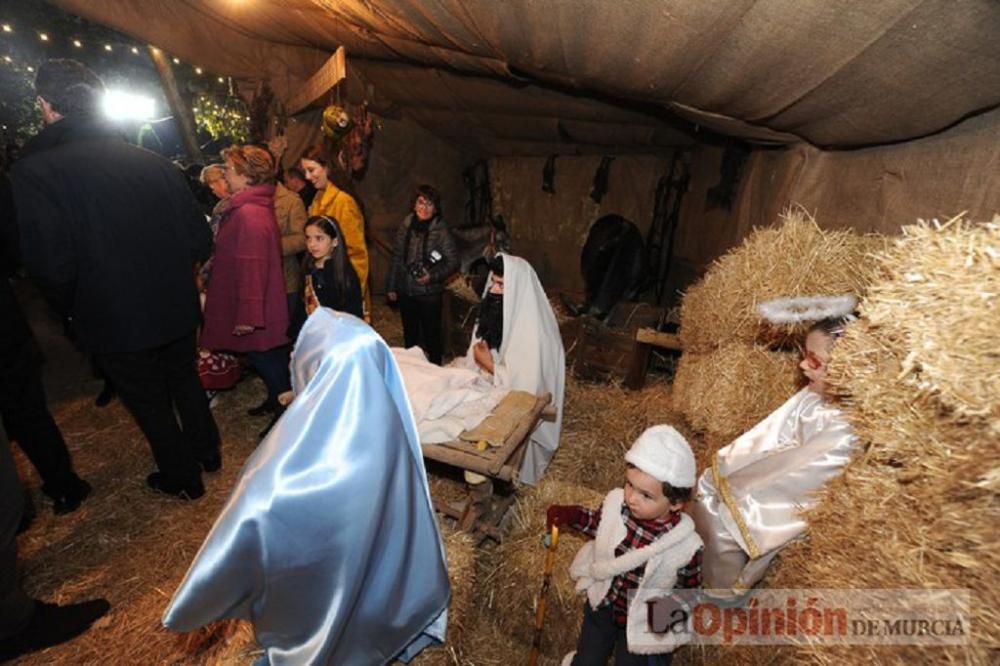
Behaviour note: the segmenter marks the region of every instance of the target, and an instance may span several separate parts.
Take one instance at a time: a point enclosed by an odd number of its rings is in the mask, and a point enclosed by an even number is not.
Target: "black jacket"
[[[23,263],[59,314],[71,317],[80,342],[85,350],[97,353],[129,352],[152,348],[181,337],[198,327],[200,312],[192,268],[211,254],[211,232],[180,170],[159,155],[131,145],[94,115],[69,116],[45,128],[29,143],[11,171]]]
[[[426,226],[424,231],[418,231],[416,225],[412,229],[415,214],[411,213],[404,220],[396,234],[391,265],[388,277],[387,292],[396,292],[410,296],[427,296],[439,294],[443,291],[443,282],[459,269],[460,261],[450,229],[440,216],[435,216]],[[409,270],[410,265],[422,263],[427,264],[429,256],[435,249],[443,256],[438,263],[428,269],[431,281],[424,286],[418,283]]]
[[[305,275],[312,275],[312,286],[320,305],[337,311],[344,312],[363,318],[363,304],[361,288],[357,275],[350,261],[345,261],[345,275],[347,284],[342,286],[337,285],[332,260],[327,260],[322,269],[303,269],[303,287],[300,294],[304,292]],[[294,340],[307,319],[304,298],[299,298],[292,316],[289,331],[289,337]]]
[[[16,246],[16,231],[13,218],[13,209],[7,177],[0,175],[0,411],[19,400],[24,380],[40,362],[41,354],[12,288],[9,278],[14,274],[18,262]]]

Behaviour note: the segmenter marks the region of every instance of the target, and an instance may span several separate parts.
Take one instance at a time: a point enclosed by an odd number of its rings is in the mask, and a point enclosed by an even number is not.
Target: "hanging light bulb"
[[[139,49],[138,48],[133,46],[130,51],[134,54],[138,54],[139,53]]]
[[[113,51],[112,50],[112,48],[111,44],[105,44],[103,49],[109,52]]]
[[[196,67],[195,70],[196,74],[201,75],[203,74],[203,72],[202,68],[198,67]]]
[[[73,45],[78,48],[82,48],[82,42],[78,39],[74,39],[73,41]]]
[[[3,32],[7,33],[11,33],[13,30],[11,25],[6,23],[2,25],[2,28]]]
[[[49,41],[49,36],[45,33],[39,33],[39,37],[41,41],[45,42]]]
[[[174,64],[180,65],[180,61],[179,58],[175,57],[172,60]]]

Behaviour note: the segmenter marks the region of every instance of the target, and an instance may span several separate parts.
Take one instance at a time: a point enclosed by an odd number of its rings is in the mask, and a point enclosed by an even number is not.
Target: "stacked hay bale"
[[[995,535],[1000,516],[1000,218],[991,224],[971,225],[959,219],[942,225],[924,223],[904,229],[904,235],[881,258],[881,274],[861,306],[862,319],[836,343],[827,379],[843,400],[844,410],[868,450],[849,465],[843,476],[829,484],[816,507],[808,513],[810,538],[787,549],[766,584],[776,588],[915,588],[964,589],[972,591],[971,643],[968,648],[885,647],[787,648],[780,661],[810,661],[814,663],[899,662],[996,663],[992,646],[1000,645],[1000,553]],[[741,661],[755,661],[752,648],[733,655]]]
[[[582,486],[603,494],[622,485],[624,477],[624,454],[641,432],[652,425],[668,423],[684,431],[685,427],[672,405],[671,386],[663,381],[650,383],[640,391],[627,391],[618,383],[590,383],[567,375],[563,427],[559,447],[546,474],[546,479]]]
[[[683,296],[680,335],[685,351],[678,365],[674,386],[674,405],[696,429],[707,434],[713,442],[726,443],[778,407],[800,387],[797,354],[793,351],[808,324],[777,326],[760,319],[756,305],[773,298],[811,295],[862,294],[871,278],[869,253],[878,241],[847,231],[823,231],[806,211],[795,207],[783,213],[780,226],[757,229],[740,246],[718,259],[699,282]]]

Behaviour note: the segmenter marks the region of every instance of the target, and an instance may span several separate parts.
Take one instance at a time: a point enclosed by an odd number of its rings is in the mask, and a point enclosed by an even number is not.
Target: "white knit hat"
[[[665,482],[676,488],[693,488],[696,482],[696,465],[693,453],[685,438],[675,429],[668,425],[659,425],[648,428],[634,443],[624,457],[627,462],[661,482]]]

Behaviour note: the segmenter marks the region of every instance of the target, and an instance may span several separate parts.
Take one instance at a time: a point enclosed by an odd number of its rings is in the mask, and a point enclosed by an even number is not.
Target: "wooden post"
[[[149,46],[150,55],[159,75],[164,92],[173,115],[177,122],[188,159],[191,163],[203,163],[204,159],[196,137],[194,116],[189,103],[180,93],[169,59],[163,51],[155,47]]]

